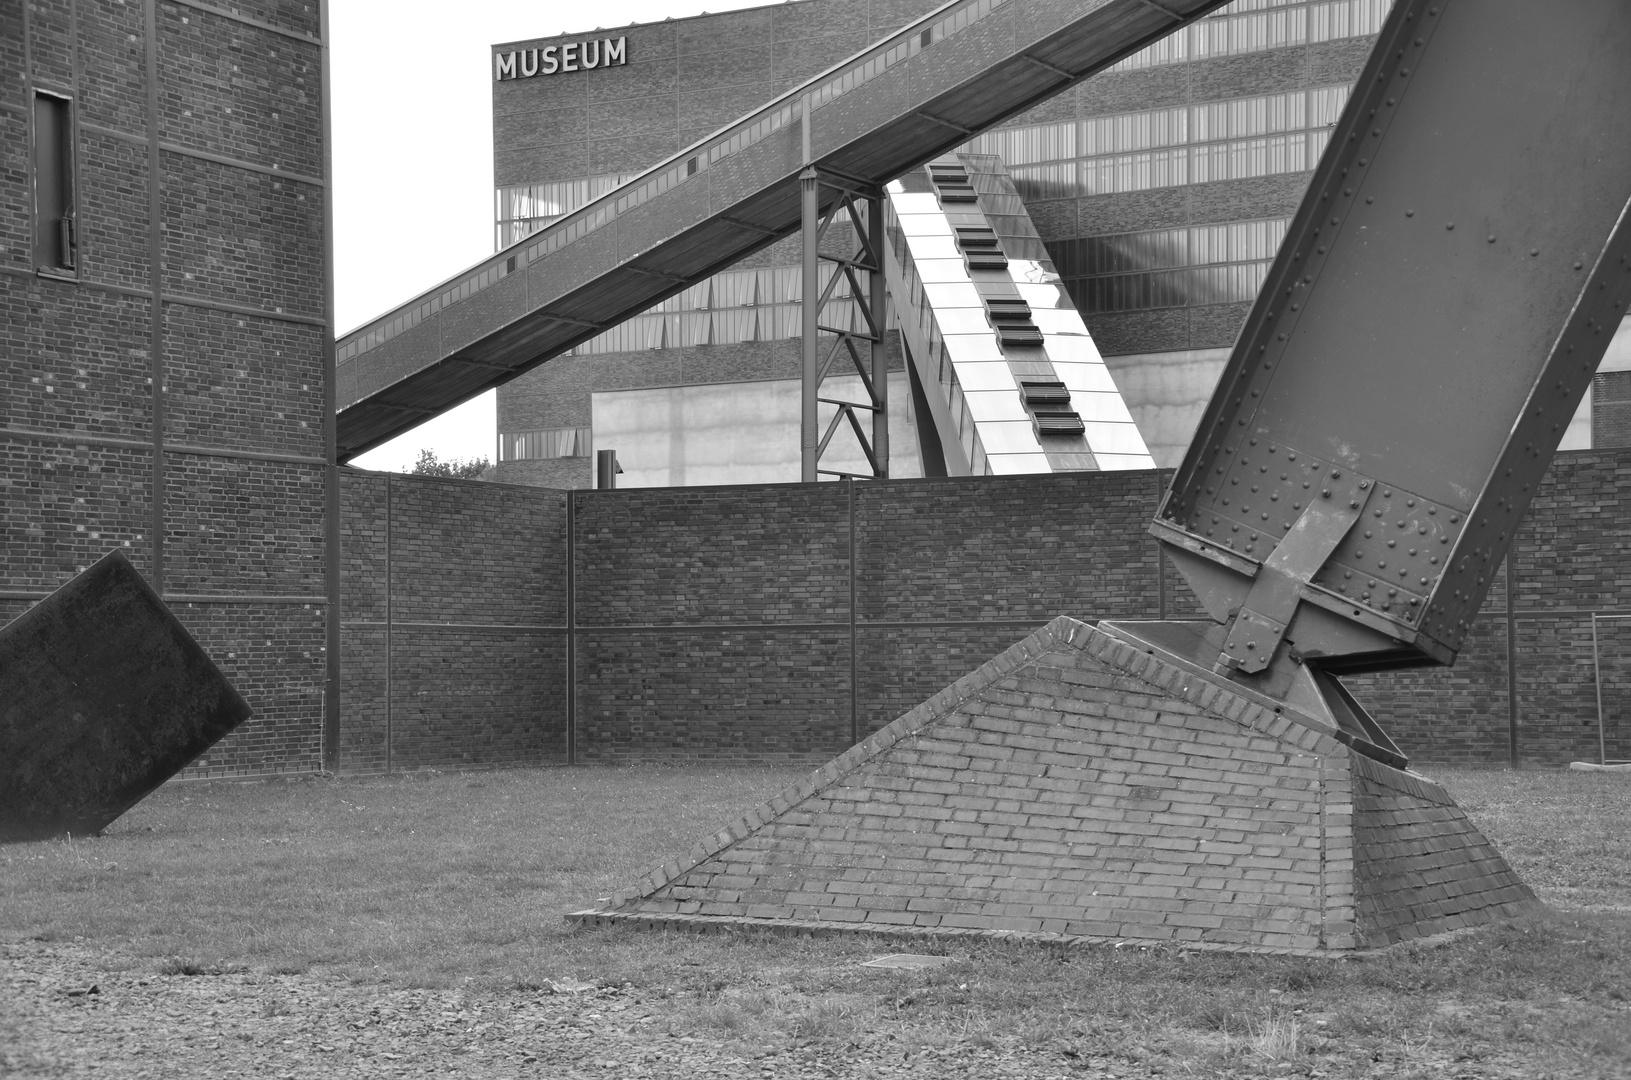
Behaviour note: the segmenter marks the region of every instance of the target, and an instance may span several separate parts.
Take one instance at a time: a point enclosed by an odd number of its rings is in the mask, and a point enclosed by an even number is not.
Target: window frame
[[[82,234],[78,212],[79,179],[77,102],[74,94],[38,85],[30,87],[29,135],[30,249],[35,272],[38,276],[78,282],[82,263]],[[56,221],[67,222],[66,253],[60,235],[56,245],[58,254],[67,254],[66,265],[43,260],[39,218],[42,214],[40,104],[42,98],[58,104],[63,118],[60,168],[66,191],[57,193],[65,211]]]

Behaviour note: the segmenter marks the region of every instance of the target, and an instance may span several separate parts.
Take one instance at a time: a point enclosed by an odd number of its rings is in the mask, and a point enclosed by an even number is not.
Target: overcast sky
[[[506,0],[437,0],[330,0],[337,327],[342,334],[493,253],[493,212],[490,44],[756,6],[764,0],[601,0],[584,4]],[[407,470],[427,446],[444,459],[495,456],[494,395],[489,393],[353,460],[363,468]]]

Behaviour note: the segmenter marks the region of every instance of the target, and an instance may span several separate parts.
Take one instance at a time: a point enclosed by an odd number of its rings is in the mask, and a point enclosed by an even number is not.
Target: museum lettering
[[[495,80],[501,80],[539,76],[622,65],[626,63],[626,38],[594,40],[518,50],[495,54]]]

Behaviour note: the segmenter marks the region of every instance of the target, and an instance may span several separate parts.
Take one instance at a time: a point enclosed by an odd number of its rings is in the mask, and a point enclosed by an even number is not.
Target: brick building
[[[332,285],[328,276],[325,11],[321,0],[245,0],[228,9],[186,0],[5,0],[0,9],[0,337],[6,361],[0,407],[5,563],[0,589],[0,620],[11,618],[112,548],[123,549],[254,707],[254,718],[192,766],[194,774],[310,771],[325,760],[324,719],[335,635],[337,486],[331,456]]]
[[[1176,466],[1377,31],[1390,0],[1240,0],[967,144],[964,151],[1000,160],[1051,264],[1083,318],[1158,466]],[[495,244],[505,248],[933,8],[934,2],[809,1],[494,46]],[[725,483],[796,479],[799,358],[798,237],[793,237],[499,389],[499,479],[556,486],[589,486],[591,453],[599,447],[659,455],[664,469],[640,469],[633,483]],[[1631,365],[1631,336],[1604,360],[1595,439],[1589,404],[1578,416],[1563,448],[1622,445],[1623,374]],[[934,419],[906,406],[906,392],[892,392],[894,476],[922,475],[917,443]],[[559,57],[582,45],[584,63],[569,71]],[[611,67],[601,62],[603,41],[620,42]]]

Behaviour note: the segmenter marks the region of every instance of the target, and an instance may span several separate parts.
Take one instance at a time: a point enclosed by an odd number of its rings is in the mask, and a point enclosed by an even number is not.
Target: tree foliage
[[[411,475],[419,475],[466,479],[478,479],[490,466],[489,459],[483,457],[466,460],[454,458],[444,461],[440,460],[432,449],[422,449],[418,459],[411,471]]]

